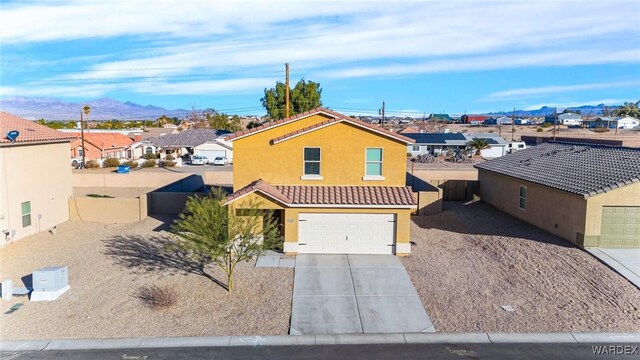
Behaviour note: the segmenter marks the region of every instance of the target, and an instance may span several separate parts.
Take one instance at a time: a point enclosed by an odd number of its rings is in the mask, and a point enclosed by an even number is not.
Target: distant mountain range
[[[573,111],[579,111],[583,115],[587,115],[596,116],[604,114],[604,109],[614,110],[620,106],[605,106],[603,103],[598,105],[585,105],[574,107],[561,108],[557,108],[558,114],[564,110]],[[487,115],[505,115],[512,116],[510,115],[521,116],[530,116],[537,117],[549,115],[553,114],[556,108],[552,107],[544,106],[539,109],[535,110],[523,110],[509,111],[504,111],[487,113]]]
[[[53,98],[12,97],[0,99],[0,110],[30,119],[36,119],[43,118],[47,120],[74,120],[79,118],[79,114],[83,106],[87,104],[92,107],[90,120],[109,120],[113,119],[124,120],[154,120],[163,115],[170,117],[183,117],[189,114],[190,110],[179,109],[169,110],[161,107],[150,105],[141,105],[128,101],[124,103],[111,98],[102,98],[83,103],[68,102]],[[556,108],[544,106],[536,110],[503,111],[487,113],[489,115],[542,116],[553,114]],[[604,104],[597,105],[585,105],[565,108],[572,111],[578,110],[584,115],[589,115],[593,116],[602,115],[605,108]],[[614,109],[620,106],[606,106],[610,109]],[[558,113],[566,109],[558,108]]]
[[[161,107],[150,105],[145,106],[134,103],[128,101],[124,103],[110,98],[103,98],[81,103],[63,101],[59,99],[51,98],[12,97],[0,99],[0,110],[30,119],[63,120],[78,119],[81,111],[84,105],[89,105],[91,109],[90,120],[109,120],[113,119],[124,120],[154,120],[163,115],[170,117],[183,117],[191,111],[182,109],[168,110]]]

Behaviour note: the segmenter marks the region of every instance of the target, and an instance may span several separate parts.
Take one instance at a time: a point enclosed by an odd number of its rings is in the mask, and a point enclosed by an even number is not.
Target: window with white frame
[[[303,157],[304,155],[304,176],[320,176],[320,147],[305,147]]]
[[[524,186],[520,186],[519,193],[519,208],[523,210],[526,209],[527,188]]]
[[[420,146],[418,145],[413,145],[412,147],[412,151],[414,151],[415,152],[420,151]]]
[[[145,148],[145,153],[148,154],[153,154],[153,148],[149,146]]]
[[[31,225],[31,206],[30,201],[25,202],[21,203],[22,227],[26,227]]]
[[[382,176],[382,166],[383,156],[381,148],[366,148],[366,171],[365,176]]]

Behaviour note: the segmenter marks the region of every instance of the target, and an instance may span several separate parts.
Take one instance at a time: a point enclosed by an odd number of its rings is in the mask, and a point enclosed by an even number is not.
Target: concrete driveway
[[[385,333],[436,332],[401,261],[393,255],[312,255],[300,254],[296,258],[290,335],[311,334]]]
[[[640,249],[614,248],[587,248],[586,250],[593,255],[608,265],[635,285],[640,289]]]

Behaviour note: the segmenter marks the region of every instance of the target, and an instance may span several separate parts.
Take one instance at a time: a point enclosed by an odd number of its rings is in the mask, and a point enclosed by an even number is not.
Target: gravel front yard
[[[483,203],[467,205],[446,201],[444,212],[439,215],[413,218],[411,227],[412,239],[417,245],[412,248],[412,255],[402,260],[438,332],[569,332],[593,331],[612,332],[636,332],[640,330],[640,290],[587,253],[563,240],[507,215]],[[511,305],[516,312],[505,312],[500,305]]]
[[[99,338],[170,336],[197,336],[263,334],[288,334],[293,281],[293,269],[277,268],[253,268],[255,261],[240,264],[236,272],[234,292],[230,295],[223,289],[191,267],[189,263],[162,250],[168,239],[164,224],[169,218],[156,219],[149,218],[139,223],[113,225],[73,222],[62,223],[55,235],[44,233],[21,240],[0,251],[0,269],[2,279],[12,278],[15,286],[22,286],[21,278],[42,267],[53,265],[68,265],[71,289],[54,302],[30,302],[24,297],[16,297],[10,302],[0,301],[0,339]],[[135,295],[142,285],[171,285],[179,292],[177,306],[164,310],[151,310]],[[12,314],[4,314],[13,303],[24,302],[24,306]],[[211,268],[206,272],[225,282],[221,269]]]

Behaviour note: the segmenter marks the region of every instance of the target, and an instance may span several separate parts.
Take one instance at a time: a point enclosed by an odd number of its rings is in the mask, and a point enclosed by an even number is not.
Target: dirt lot
[[[460,203],[447,202],[443,213],[433,216],[415,218],[411,226],[412,240],[417,244],[412,249],[412,256],[402,259],[438,332],[563,332],[572,331],[637,332],[640,328],[640,290],[587,253],[565,241],[498,211],[485,204],[479,203],[466,206]],[[500,305],[511,305],[516,312],[505,312]]]
[[[293,278],[293,269],[275,268],[254,268],[254,261],[241,264],[237,270],[235,291],[231,295],[202,274],[187,261],[162,249],[169,239],[164,229],[169,218],[156,219],[150,218],[135,224],[105,225],[90,223],[68,222],[59,226],[56,235],[44,233],[21,240],[0,251],[0,270],[2,279],[12,278],[16,286],[22,286],[21,278],[42,267],[53,265],[68,265],[71,289],[54,302],[29,302],[25,297],[14,297],[12,302],[0,302],[0,311],[4,313],[13,303],[24,302],[24,306],[12,314],[0,314],[0,339],[89,338],[266,334],[288,334]],[[166,310],[153,310],[145,306],[135,293],[145,284],[168,284],[179,291],[178,304]],[[206,271],[218,279],[224,279],[220,270],[213,268]]]

